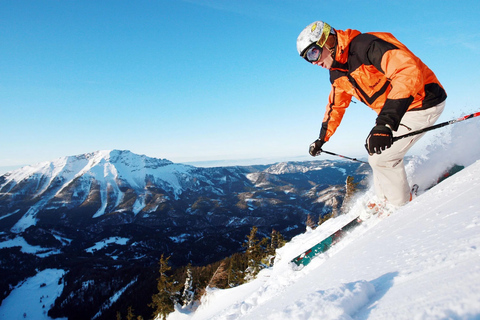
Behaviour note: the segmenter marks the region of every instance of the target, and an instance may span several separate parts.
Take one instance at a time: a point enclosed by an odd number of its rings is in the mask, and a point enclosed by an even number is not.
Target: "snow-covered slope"
[[[169,316],[168,320],[199,319],[413,319],[480,319],[480,159],[473,163],[464,155],[475,156],[478,150],[463,149],[464,158],[447,152],[440,157],[411,160],[410,173],[419,168],[424,175],[419,175],[417,170],[413,176],[428,176],[425,167],[457,156],[456,163],[464,161],[467,168],[420,195],[411,202],[388,216],[371,218],[355,229],[326,253],[317,257],[307,266],[298,272],[294,270],[289,261],[301,252],[324,238],[354,216],[354,212],[360,211],[364,201],[371,195],[369,191],[357,200],[350,214],[328,221],[315,230],[310,230],[296,237],[278,252],[274,266],[261,272],[256,280],[236,288],[224,290],[214,289],[207,294],[196,311],[178,310]],[[422,178],[421,181],[427,183],[430,179]],[[438,148],[429,154],[438,154]]]
[[[46,269],[39,272],[33,277],[27,279],[16,287],[12,293],[2,302],[0,310],[0,319],[25,319],[48,320],[52,319],[47,315],[47,311],[53,306],[55,300],[62,292],[64,285],[62,278],[66,271],[59,269]],[[65,320],[67,319],[58,319]]]

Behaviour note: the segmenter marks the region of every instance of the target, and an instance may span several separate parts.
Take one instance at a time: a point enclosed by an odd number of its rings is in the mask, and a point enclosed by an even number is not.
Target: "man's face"
[[[312,64],[320,66],[327,69],[330,69],[333,63],[333,58],[331,53],[325,46],[321,49],[323,50],[321,55],[320,58],[316,61],[312,62]]]

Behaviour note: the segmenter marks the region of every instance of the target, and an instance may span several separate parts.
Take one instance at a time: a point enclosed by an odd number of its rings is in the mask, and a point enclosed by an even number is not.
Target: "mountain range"
[[[173,267],[188,264],[201,265],[216,261],[241,250],[247,233],[255,225],[261,235],[268,235],[274,228],[288,239],[304,231],[306,216],[310,215],[317,219],[343,203],[346,176],[353,176],[356,182],[363,181],[370,173],[368,165],[353,162],[335,161],[286,162],[268,165],[204,168],[191,166],[119,150],[110,150],[65,157],[12,171],[0,176],[0,268],[3,276],[0,282],[0,299],[4,299],[16,285],[39,270],[54,268],[66,270],[61,280],[64,285],[63,292],[50,310],[53,315],[73,319],[91,318],[114,293],[128,285],[124,295],[134,295],[155,285],[156,265],[161,255],[170,256]]]

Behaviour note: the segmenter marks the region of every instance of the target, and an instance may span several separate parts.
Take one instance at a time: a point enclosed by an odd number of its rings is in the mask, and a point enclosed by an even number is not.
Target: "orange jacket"
[[[401,43],[389,33],[361,33],[356,30],[348,29],[344,31],[335,29],[338,41],[334,61],[330,70],[330,79],[332,87],[319,138],[326,141],[334,134],[342,119],[346,109],[350,104],[352,96],[361,101],[374,110],[378,114],[376,124],[387,124],[396,131],[405,112],[412,110],[420,110],[435,106],[446,99],[446,93],[433,72],[417,57]]]

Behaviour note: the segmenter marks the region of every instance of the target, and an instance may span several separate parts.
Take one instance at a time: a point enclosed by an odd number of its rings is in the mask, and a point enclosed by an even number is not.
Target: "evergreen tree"
[[[193,288],[193,281],[191,267],[192,269],[191,264],[188,264],[186,271],[186,277],[184,285],[184,287],[181,299],[182,303],[182,306],[187,307],[194,301],[194,295],[195,291]]]
[[[257,233],[258,229],[256,226],[253,226],[250,233],[247,237],[247,241],[246,246],[247,248],[246,253],[248,261],[248,266],[245,272],[245,279],[247,282],[253,280],[258,273],[262,268],[262,260],[265,256],[265,251],[264,247],[269,239],[265,238],[260,241],[257,237]]]
[[[220,263],[220,264],[213,275],[208,284],[207,287],[214,288],[226,288],[226,286],[228,282],[228,271],[226,267],[226,262],[225,260]]]
[[[163,253],[159,261],[159,272],[160,276],[157,280],[157,286],[158,292],[152,296],[152,302],[148,305],[154,309],[153,315],[154,319],[166,319],[168,314],[174,311],[174,303],[173,298],[176,293],[176,289],[172,277],[165,274],[172,269],[168,264],[169,257],[165,259]]]
[[[135,316],[133,312],[133,310],[132,306],[129,306],[127,310],[127,313],[126,320],[134,320]]]
[[[257,238],[257,227],[253,226],[250,233],[247,237],[246,247],[247,247],[246,251],[247,261],[247,268],[245,271],[245,279],[247,282],[253,279],[258,272],[258,266],[261,260],[260,255],[259,241]]]
[[[348,201],[354,195],[358,188],[358,183],[354,182],[354,177],[352,176],[348,176],[346,180],[346,195],[345,197]]]
[[[244,272],[248,266],[248,262],[246,254],[240,253],[236,253],[230,257],[229,261],[228,274],[228,287],[235,287],[244,283]]]
[[[318,225],[321,225],[322,224],[329,219],[332,218],[333,214],[333,212],[330,212],[324,215],[319,217],[319,220]]]
[[[313,219],[311,214],[308,214],[307,217],[307,219],[305,223],[307,227],[311,228],[312,230],[316,228],[316,225]]]
[[[270,241],[270,247],[275,250],[284,246],[286,242],[282,234],[278,231],[274,229],[272,229],[272,231]]]
[[[354,177],[352,176],[347,176],[345,187],[345,196],[343,202],[342,208],[341,209],[341,213],[347,213],[349,209],[349,205],[352,199],[354,194],[357,192],[359,183],[354,182]]]
[[[280,232],[279,232],[274,229],[273,228],[270,237],[270,241],[267,246],[266,251],[266,258],[264,258],[264,264],[268,266],[268,267],[272,266],[276,255],[276,249],[280,248],[281,247],[285,244],[285,241],[283,237]]]

